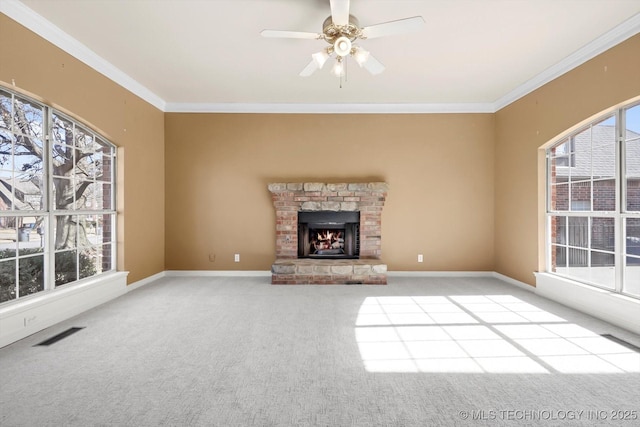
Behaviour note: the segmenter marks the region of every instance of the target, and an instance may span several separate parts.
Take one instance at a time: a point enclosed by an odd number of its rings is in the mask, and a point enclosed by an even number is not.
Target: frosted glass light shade
[[[318,66],[318,68],[322,69],[324,65],[329,58],[330,57],[326,50],[324,50],[319,52],[312,54],[312,57],[315,62]]]

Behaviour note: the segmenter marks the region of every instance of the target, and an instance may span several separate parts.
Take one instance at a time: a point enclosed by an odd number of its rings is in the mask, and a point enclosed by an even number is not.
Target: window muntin
[[[19,97],[12,96],[8,92],[0,91],[0,157],[0,211],[10,210],[17,211],[31,210],[36,211],[44,209],[43,140],[44,118],[44,107],[38,105]]]
[[[552,196],[550,210],[555,211],[616,211],[616,156],[615,117],[609,117],[580,131],[551,148],[548,152],[551,174],[551,192]],[[569,161],[566,153],[568,145],[572,147],[570,168],[562,166]]]
[[[547,150],[548,192],[548,249],[547,271],[610,290],[640,297],[640,256],[633,253],[640,223],[640,195],[640,103],[619,110],[614,114],[605,116],[559,141]]]
[[[625,161],[626,197],[626,210],[630,212],[640,212],[640,104],[624,110],[626,127],[624,150],[626,154]]]
[[[623,205],[625,209],[624,216],[624,260],[624,276],[623,291],[627,294],[640,297],[640,104],[623,109],[625,126],[623,150],[624,156],[624,189],[625,201]]]
[[[115,183],[115,147],[84,125],[51,108],[10,91],[0,89],[0,303],[13,300],[114,269],[115,209],[114,187]]]
[[[610,289],[615,289],[615,271],[609,267],[615,265],[615,218],[592,216],[562,216],[554,215],[550,217],[551,243],[551,272],[587,281],[596,281],[600,286]]]
[[[554,156],[555,166],[560,167],[575,167],[575,138],[571,137],[554,148]]]
[[[624,289],[626,293],[633,295],[640,296],[640,218],[626,218],[625,223],[625,276],[627,279],[624,284]]]

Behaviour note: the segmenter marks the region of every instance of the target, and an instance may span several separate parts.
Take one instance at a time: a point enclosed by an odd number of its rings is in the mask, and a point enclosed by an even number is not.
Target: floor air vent
[[[38,344],[35,345],[38,346],[48,346],[57,342],[85,328],[83,327],[72,327]]]
[[[634,345],[626,341],[614,336],[610,334],[601,334],[601,336],[619,344],[627,348],[636,352],[640,353],[640,347]]]

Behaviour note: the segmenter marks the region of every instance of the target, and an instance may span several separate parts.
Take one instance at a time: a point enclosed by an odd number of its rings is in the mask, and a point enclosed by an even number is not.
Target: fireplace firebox
[[[313,212],[299,211],[298,216],[298,258],[358,259],[359,257],[359,236],[360,212],[311,211]]]

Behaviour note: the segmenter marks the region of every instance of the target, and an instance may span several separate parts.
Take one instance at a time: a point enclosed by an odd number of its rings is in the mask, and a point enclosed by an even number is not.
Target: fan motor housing
[[[330,44],[333,44],[340,37],[345,37],[352,41],[353,41],[359,37],[361,31],[359,27],[359,22],[353,15],[349,15],[349,24],[345,26],[338,26],[334,25],[331,15],[324,20],[322,33],[323,33],[326,41]]]

